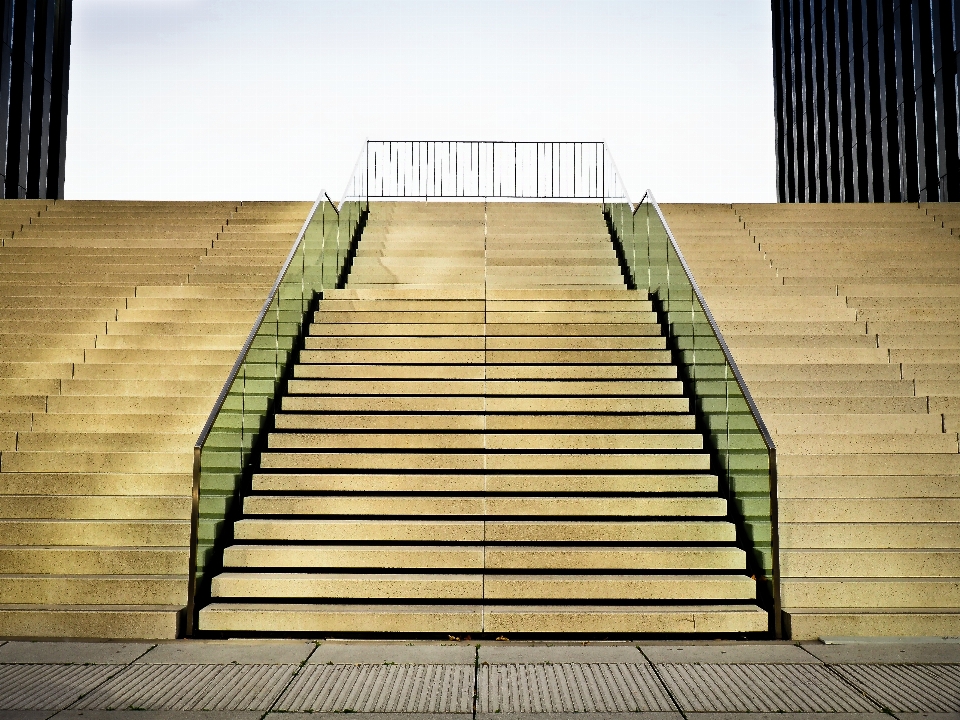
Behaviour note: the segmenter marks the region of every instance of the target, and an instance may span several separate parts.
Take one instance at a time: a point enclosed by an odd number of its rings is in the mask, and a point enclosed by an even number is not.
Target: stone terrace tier
[[[816,205],[664,205],[664,212],[773,434],[778,449],[782,596],[792,638],[843,635],[954,636],[960,634],[960,458],[960,246],[948,230],[960,217],[950,205]]]
[[[175,638],[187,598],[193,444],[308,211],[306,203],[197,203],[0,201],[0,267],[0,627],[0,636],[34,636]]]

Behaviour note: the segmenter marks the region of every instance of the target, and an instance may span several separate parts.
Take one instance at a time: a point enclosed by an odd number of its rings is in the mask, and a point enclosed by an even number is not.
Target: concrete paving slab
[[[124,710],[239,711],[268,711],[299,668],[295,665],[225,665],[193,664],[175,665],[153,664],[132,664],[74,704],[71,708],[79,710]]]
[[[819,643],[803,643],[802,649],[824,662],[840,664],[901,664],[905,663],[928,664],[960,663],[960,644],[944,643],[921,644],[911,643],[907,644],[877,643],[826,645]]]
[[[732,644],[667,646],[663,645],[640,645],[640,650],[647,659],[654,663],[703,663],[716,664],[739,663],[817,663],[816,659],[795,645],[767,643],[759,644],[736,643]]]
[[[0,710],[0,720],[47,720],[54,715],[55,711],[44,710],[40,711],[23,711],[19,710],[13,711],[6,711]]]
[[[960,717],[960,665],[902,665],[880,664],[876,665],[836,665],[834,669],[882,706],[896,712],[916,713],[920,712],[953,713]]]
[[[407,664],[385,665],[365,665],[326,664],[322,665],[307,665],[301,670],[276,704],[274,710],[291,712],[384,713],[422,713],[459,714],[472,713],[475,675],[475,665],[413,665]]]
[[[621,713],[537,713],[533,716],[538,720],[604,720],[611,717],[619,717]],[[678,712],[643,712],[639,713],[624,713],[622,717],[633,717],[645,720],[682,720],[682,715]],[[530,720],[531,713],[483,713],[477,715],[478,720]]]
[[[683,711],[706,713],[728,712],[803,713],[817,712],[824,713],[850,712],[871,713],[878,709],[856,690],[838,677],[827,667],[817,664],[794,663],[790,664],[664,664],[657,667],[658,673]]]
[[[479,663],[499,664],[596,663],[642,663],[646,662],[634,643],[591,643],[587,645],[580,643],[501,643],[497,644],[481,644],[479,651]]]
[[[874,720],[888,716],[878,711],[874,713],[686,713],[686,719],[691,720]]]
[[[0,646],[0,663],[110,664],[128,664],[152,648],[152,643],[72,642],[34,642],[12,641]]]
[[[273,640],[190,640],[159,644],[149,652],[137,659],[137,663],[162,664],[300,664],[314,652],[316,644],[312,642]]]
[[[597,713],[672,712],[677,709],[649,664],[556,663],[543,664],[480,665],[477,688],[478,712],[495,714],[526,713]]]
[[[0,711],[23,711],[58,710],[66,708],[123,669],[115,665],[58,665],[10,664],[0,666]]]
[[[472,717],[472,712],[459,713],[426,714],[420,713],[350,713],[351,718],[373,720],[442,720],[449,717]],[[318,713],[289,713],[285,712],[273,713],[267,715],[265,720],[317,720],[324,714]],[[497,718],[503,717],[498,714]]]
[[[475,663],[476,649],[473,644],[448,643],[370,642],[323,642],[309,658],[308,664],[374,664],[459,665],[468,665],[472,667]]]
[[[206,711],[152,711],[130,710],[111,711],[95,710],[65,710],[52,717],[56,720],[260,720],[263,711],[234,711],[228,712]],[[0,720],[5,720],[1,714]],[[281,716],[285,718],[290,716]]]

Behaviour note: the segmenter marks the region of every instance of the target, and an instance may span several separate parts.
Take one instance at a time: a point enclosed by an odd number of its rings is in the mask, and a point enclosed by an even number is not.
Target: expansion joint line
[[[115,672],[111,672],[106,676],[97,684],[71,702],[67,709],[74,706],[82,700],[92,695],[98,690],[105,686],[118,675],[125,670],[133,666],[135,663],[157,647],[157,644],[151,644],[142,653],[125,664],[119,664],[114,666]]]
[[[867,693],[867,691],[860,687],[834,668],[833,663],[825,662],[816,656],[800,643],[795,643],[795,645],[815,659],[823,665],[827,672],[837,679],[844,685],[848,687],[880,711],[880,712],[890,716],[897,717],[893,712]]]
[[[638,650],[647,662],[660,685],[664,690],[678,712],[684,720],[688,720],[687,714],[684,711],[679,701],[661,675],[655,663],[638,647]]]
[[[315,647],[300,663],[287,682],[280,691],[268,709],[261,715],[259,720],[265,720],[270,714],[275,712],[276,707],[285,696],[288,691],[297,680],[303,671],[312,655],[316,653],[322,643],[315,640]]]
[[[480,672],[479,653],[479,643],[475,647],[474,680],[472,703],[472,720],[476,720],[478,711],[479,697],[479,676]]]

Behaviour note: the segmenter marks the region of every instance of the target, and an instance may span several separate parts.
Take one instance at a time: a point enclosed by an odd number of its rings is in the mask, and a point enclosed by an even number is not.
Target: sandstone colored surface
[[[957,426],[950,412],[952,399],[960,393],[958,354],[960,279],[957,274],[960,247],[935,216],[949,205],[735,205],[664,205],[664,213],[777,443],[783,609],[793,639],[811,639],[821,636],[956,636],[960,630],[960,603],[957,592],[960,509],[956,503],[959,464]]]

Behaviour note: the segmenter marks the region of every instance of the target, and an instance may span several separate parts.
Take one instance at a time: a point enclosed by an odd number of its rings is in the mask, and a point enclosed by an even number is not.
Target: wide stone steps
[[[782,591],[785,620],[795,640],[834,635],[956,635],[960,626],[957,589],[959,530],[956,479],[960,469],[957,435],[959,335],[957,245],[931,214],[943,212],[939,203],[921,207],[895,203],[869,205],[810,205],[664,206],[664,211],[777,444]],[[758,306],[768,310],[765,320],[755,317]],[[734,283],[727,267],[740,266]]]
[[[282,396],[222,557],[223,570],[212,578],[210,603],[200,611],[200,630],[213,632],[426,633],[764,632],[769,618],[757,605],[755,580],[751,578],[692,407],[647,294],[626,290],[598,209],[573,206],[519,210],[445,203],[425,209],[417,205],[373,207],[346,289],[325,292]]]
[[[0,307],[4,312],[0,325],[0,636],[176,638],[187,599],[190,536],[192,445],[299,229],[275,233],[256,253],[240,251],[235,221],[245,220],[244,228],[275,230],[291,219],[303,223],[309,203],[156,203],[44,201],[31,214],[0,222]]]

